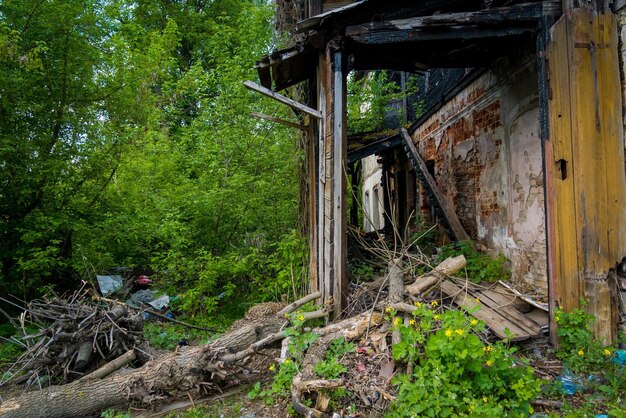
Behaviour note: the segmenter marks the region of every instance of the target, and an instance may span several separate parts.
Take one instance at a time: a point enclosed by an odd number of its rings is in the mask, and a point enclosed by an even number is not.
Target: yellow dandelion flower
[[[445,335],[448,337],[451,337],[453,333],[452,330],[449,329],[445,331]]]
[[[604,351],[603,351],[605,356],[610,356],[612,352],[608,349],[604,349]]]
[[[491,360],[487,360],[486,363],[487,366],[491,366],[493,365],[493,361]]]
[[[434,299],[431,303],[431,306],[435,307],[438,306],[438,302],[435,300]]]
[[[393,323],[396,327],[400,325],[401,321],[402,320],[398,317],[395,317],[393,321]]]
[[[284,364],[290,364],[291,362],[291,360],[290,359],[286,359],[284,362]]]
[[[484,403],[487,403],[488,402],[488,398],[486,396],[482,396],[484,397],[482,398]]]
[[[305,319],[304,315],[299,315],[297,318],[297,320],[302,321]]]
[[[269,366],[269,370],[273,372],[274,370],[275,372],[275,365],[273,364]]]
[[[470,324],[474,326],[478,324],[478,321],[476,319],[472,319],[470,322]]]
[[[412,318],[409,322],[409,324],[413,326],[414,324],[415,326],[416,321],[413,319]]]
[[[476,303],[480,303],[480,299],[477,297],[474,299]]]
[[[485,346],[484,348],[483,346],[483,351],[488,352],[489,352],[493,349],[492,348],[491,346]]]
[[[418,301],[414,302],[414,304],[417,308],[421,308],[422,307],[422,303]]]
[[[455,332],[457,335],[462,336],[464,332],[462,329],[456,329]]]
[[[584,355],[584,351],[583,350],[579,350],[578,353],[579,356],[583,356]]]
[[[438,314],[434,315],[433,317],[435,320],[439,320],[440,319],[440,315],[436,315]]]

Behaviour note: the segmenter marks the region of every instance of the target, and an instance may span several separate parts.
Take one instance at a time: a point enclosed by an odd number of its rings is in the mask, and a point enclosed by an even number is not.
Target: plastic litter
[[[622,366],[626,365],[626,350],[620,349],[621,350],[616,350],[613,354],[612,358],[612,362],[617,365]]]
[[[137,284],[142,285],[147,285],[152,284],[152,281],[148,276],[144,275],[140,275],[135,281]]]
[[[148,302],[147,303],[154,308],[160,311],[161,310],[168,306],[170,302],[170,299],[168,295],[163,295],[163,296]]]
[[[105,297],[114,293],[119,290],[123,287],[123,278],[118,275],[96,275],[96,276],[101,293]]]
[[[127,300],[127,304],[133,308],[137,309],[141,308],[143,304],[146,304],[156,299],[156,292],[148,289],[140,290],[136,292],[131,295],[130,299]]]
[[[566,368],[563,374],[555,379],[562,383],[562,391],[568,395],[572,395],[577,392],[583,389],[584,387],[580,379],[568,369]]]

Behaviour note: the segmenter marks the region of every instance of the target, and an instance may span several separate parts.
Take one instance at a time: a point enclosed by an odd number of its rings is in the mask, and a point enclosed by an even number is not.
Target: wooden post
[[[346,77],[344,73],[344,54],[342,50],[334,47],[332,52],[333,66],[333,183],[333,240],[334,246],[333,269],[333,287],[334,313],[336,317],[347,304],[348,277],[347,272],[347,228],[346,205],[346,179],[347,149],[346,104],[347,91],[346,84]]]
[[[568,311],[586,304],[588,312],[596,317],[593,334],[603,342],[614,342],[616,338],[616,305],[609,280],[612,271],[626,254],[626,237],[623,226],[626,220],[626,177],[624,173],[624,160],[621,92],[618,61],[616,19],[611,12],[598,12],[586,9],[568,9],[551,29],[547,50],[549,90],[548,110],[549,134],[545,146],[546,195],[551,293],[551,304],[559,306]]]
[[[345,122],[346,112],[346,86],[343,68],[344,56],[340,48],[332,41],[319,57],[318,76],[319,107],[323,116],[319,127],[320,133],[319,156],[318,235],[318,274],[319,288],[323,295],[325,304],[332,300],[334,307],[334,316],[338,315],[345,306],[347,287],[347,225],[345,201],[346,180],[345,175],[347,160],[347,139]]]

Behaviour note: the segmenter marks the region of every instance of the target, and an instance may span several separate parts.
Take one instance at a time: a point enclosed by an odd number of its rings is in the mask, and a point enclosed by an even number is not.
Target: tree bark
[[[23,417],[32,418],[77,417],[92,414],[113,406],[135,401],[148,404],[173,392],[183,392],[196,390],[205,382],[218,382],[227,377],[243,378],[239,374],[241,361],[265,345],[285,337],[279,331],[286,320],[276,316],[253,321],[248,325],[233,330],[211,344],[199,347],[183,348],[162,358],[148,362],[141,368],[129,373],[116,375],[98,381],[78,381],[62,386],[52,386],[39,391],[28,392],[0,404],[0,416],[8,418]]]

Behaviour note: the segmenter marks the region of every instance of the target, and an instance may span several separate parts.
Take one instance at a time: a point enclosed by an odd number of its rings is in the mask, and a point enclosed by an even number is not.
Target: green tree
[[[217,270],[206,270],[217,256],[240,261],[255,251],[271,251],[295,223],[297,163],[294,133],[250,118],[249,112],[255,109],[288,117],[286,110],[243,89],[242,80],[254,78],[253,61],[273,47],[272,7],[264,2],[241,0],[207,1],[101,1],[55,0],[47,2],[7,0],[0,5],[0,209],[0,288],[25,294],[45,283],[70,285],[78,273],[88,279],[93,270],[100,271],[117,264],[152,267],[183,281],[215,276]],[[226,285],[227,272],[208,289],[213,294]],[[194,283],[179,283],[191,289]]]

